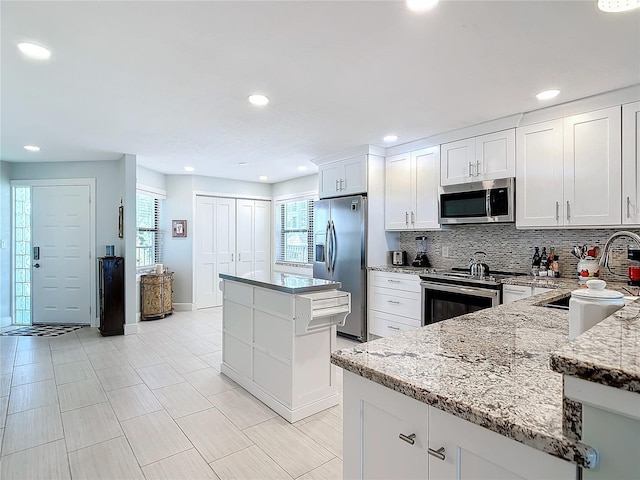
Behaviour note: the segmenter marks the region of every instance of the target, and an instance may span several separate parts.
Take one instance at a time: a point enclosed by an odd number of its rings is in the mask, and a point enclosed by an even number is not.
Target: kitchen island
[[[339,291],[341,283],[280,273],[265,281],[220,274],[223,297],[223,346],[221,372],[236,382],[288,421],[294,422],[339,403],[339,393],[336,383],[335,368],[329,360],[336,341],[336,325],[343,323],[350,310],[350,293]]]
[[[467,471],[482,472],[491,477],[517,474],[524,478],[562,478],[575,479],[577,466],[591,468],[597,464],[597,451],[574,435],[565,434],[563,427],[563,377],[549,368],[549,355],[568,343],[568,312],[536,305],[569,295],[570,290],[558,289],[544,294],[466,315],[333,353],[331,361],[344,369],[344,478],[370,477],[372,469],[388,469],[389,478],[473,478]],[[361,449],[368,454],[361,462],[352,460],[361,458]]]

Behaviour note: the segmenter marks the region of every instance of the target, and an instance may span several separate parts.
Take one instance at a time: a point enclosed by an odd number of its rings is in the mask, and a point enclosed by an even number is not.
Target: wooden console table
[[[150,274],[142,275],[140,280],[141,300],[141,320],[157,319],[162,318],[173,313],[173,272],[166,272],[162,274]]]

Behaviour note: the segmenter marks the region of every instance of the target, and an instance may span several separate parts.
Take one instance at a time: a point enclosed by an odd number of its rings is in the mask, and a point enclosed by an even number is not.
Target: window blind
[[[153,265],[157,263],[162,263],[163,253],[163,236],[160,226],[160,222],[163,200],[147,192],[138,191],[136,198],[136,221],[137,227],[136,250],[136,267],[145,267]]]
[[[277,232],[278,236],[277,241],[278,246],[276,256],[277,261],[292,263],[312,263],[313,259],[313,200],[307,199],[296,199],[277,203],[276,205],[278,222],[277,227]]]

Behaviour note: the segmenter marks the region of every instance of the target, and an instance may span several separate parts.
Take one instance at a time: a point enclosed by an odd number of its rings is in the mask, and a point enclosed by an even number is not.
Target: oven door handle
[[[499,290],[479,288],[451,285],[447,285],[430,282],[423,282],[421,284],[423,290],[434,290],[455,293],[466,294],[488,298],[498,299],[499,295]]]

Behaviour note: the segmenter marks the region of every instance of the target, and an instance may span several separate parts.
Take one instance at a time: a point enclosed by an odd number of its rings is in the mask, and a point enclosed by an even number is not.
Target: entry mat
[[[73,324],[41,324],[37,325],[27,326],[13,328],[3,332],[0,332],[0,336],[28,336],[53,337],[63,335],[80,329],[87,325]]]

